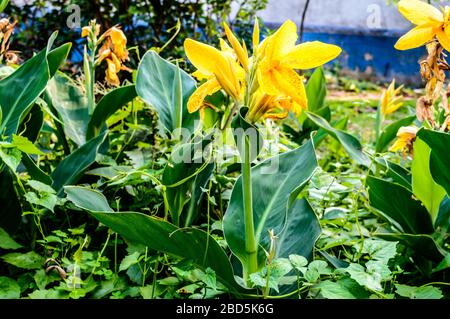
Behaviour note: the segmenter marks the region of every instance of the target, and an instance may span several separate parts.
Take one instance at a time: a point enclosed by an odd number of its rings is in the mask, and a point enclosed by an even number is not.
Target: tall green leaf
[[[90,117],[86,97],[80,87],[76,84],[67,76],[59,72],[49,83],[46,90],[45,99],[50,108],[55,109],[59,116],[63,124],[65,135],[79,146],[83,145],[86,141],[86,130]]]
[[[102,129],[107,129],[105,124],[109,117],[122,107],[132,101],[137,95],[136,90],[134,85],[128,85],[115,89],[107,94],[98,102],[90,119],[89,123],[87,127],[86,140],[90,140],[90,139],[99,135]]]
[[[49,41],[48,49],[44,50],[23,64],[20,68],[4,79],[0,81],[0,104],[2,111],[2,122],[0,128],[0,132],[4,135],[8,137],[17,132],[20,121],[27,112],[31,109],[38,97],[42,94],[46,87],[49,80],[60,66],[66,59],[71,46],[70,44],[66,44],[56,49],[50,51],[50,48],[56,35],[54,34]]]
[[[160,121],[166,131],[173,132],[176,128],[175,124],[179,115],[179,111],[180,93],[182,93],[182,126],[192,131],[194,130],[194,122],[198,117],[198,112],[191,114],[187,111],[187,101],[194,91],[196,87],[196,82],[192,77],[175,65],[170,63],[162,58],[155,51],[148,51],[142,59],[138,69],[136,84],[136,89],[137,93],[144,101],[152,106],[157,110]],[[181,88],[178,80],[181,78]]]
[[[412,189],[415,196],[424,204],[431,216],[433,223],[436,219],[439,211],[440,204],[446,194],[445,190],[433,180],[430,170],[430,162],[431,150],[426,143],[419,138],[417,138],[414,144],[414,157],[411,168],[412,176]]]
[[[326,81],[323,68],[319,66],[314,72],[308,82],[306,86],[306,93],[308,100],[308,110],[314,113],[325,106],[325,100],[327,93]]]
[[[74,184],[81,178],[83,174],[95,161],[99,150],[106,138],[107,135],[105,131],[103,134],[89,141],[60,162],[51,175],[53,182],[52,187],[57,191],[58,195],[62,195],[64,186]]]
[[[417,136],[425,142],[431,148],[430,169],[432,175],[435,182],[442,186],[446,191],[448,196],[450,194],[450,170],[449,172],[450,162],[449,150],[448,148],[450,144],[450,134],[448,133],[434,131],[422,128],[418,133]]]
[[[111,208],[107,204],[106,198],[100,192],[80,187],[70,186],[65,188],[69,200],[73,202],[78,207],[88,211],[90,214],[102,223],[132,242],[144,245],[152,249],[183,258],[191,260],[200,267],[213,269],[219,281],[228,287],[231,291],[235,292],[242,291],[242,287],[237,284],[235,280],[231,265],[225,252],[213,238],[206,233],[200,230],[191,228],[179,228],[161,219],[138,213],[129,212],[125,213],[113,213]]]
[[[368,156],[363,152],[363,148],[359,140],[352,135],[342,130],[337,129],[332,127],[325,119],[315,114],[309,112],[305,112],[309,118],[317,125],[329,134],[334,138],[338,140],[347,152],[352,159],[359,164],[368,167],[370,166],[371,162]]]
[[[395,222],[402,228],[405,233],[416,234],[430,234],[434,231],[430,216],[424,206],[419,201],[415,200],[412,193],[407,189],[401,185],[385,181],[369,175],[366,182],[369,189],[369,197],[371,205],[382,213],[386,217],[390,220]]]
[[[272,158],[252,168],[253,209],[255,229],[255,236],[258,247],[262,247],[268,251],[270,247],[270,237],[268,231],[272,229],[277,236],[282,234],[286,226],[291,223],[286,219],[292,216],[288,212],[289,206],[293,203],[299,192],[311,178],[317,167],[317,162],[313,144],[311,140],[300,148]],[[223,222],[224,234],[228,244],[234,255],[238,257],[243,265],[247,265],[248,255],[246,251],[243,203],[242,175],[237,181],[233,189],[229,205]],[[301,246],[304,241],[315,240],[311,238],[306,238],[307,234],[299,233],[293,235],[299,244],[291,254],[303,252]],[[258,252],[260,267],[264,266],[265,256],[264,251],[260,248]],[[295,210],[291,212],[295,216],[298,207],[294,205]],[[292,225],[296,225],[295,220]]]

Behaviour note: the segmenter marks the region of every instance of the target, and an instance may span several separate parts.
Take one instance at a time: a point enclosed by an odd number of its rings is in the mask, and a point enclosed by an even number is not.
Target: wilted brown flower
[[[433,114],[434,110],[433,101],[427,96],[422,96],[417,100],[416,107],[416,115],[418,119],[422,122],[426,120],[430,121],[430,122],[434,127],[434,118]]]
[[[15,28],[16,22],[12,23],[10,21],[7,17],[0,20],[0,62],[4,62],[4,58],[7,64],[15,64],[19,62],[18,53],[17,51],[10,51],[9,48],[10,44],[10,40]]]

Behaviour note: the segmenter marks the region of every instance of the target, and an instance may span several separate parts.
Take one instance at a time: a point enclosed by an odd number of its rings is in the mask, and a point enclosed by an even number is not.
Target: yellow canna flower
[[[272,35],[267,38],[263,41],[258,49],[258,57],[260,61],[258,67],[258,81],[260,86],[267,95],[284,96],[289,97],[303,109],[307,109],[307,99],[304,86],[303,78],[294,70],[298,69],[305,70],[314,68],[322,65],[336,58],[342,51],[340,47],[323,43],[317,41],[304,43],[296,45],[298,37],[297,32],[297,26],[292,21],[288,20]]]
[[[441,11],[435,7],[429,4],[419,0],[401,0],[398,5],[399,10],[402,15],[416,26],[397,41],[395,48],[399,50],[406,50],[416,48],[421,46],[432,40],[436,37],[443,47],[448,51],[450,51],[450,7],[446,6],[443,11]]]
[[[395,142],[390,148],[389,151],[393,152],[400,151],[402,152],[405,157],[407,153],[413,155],[413,144],[416,138],[417,133],[419,128],[410,126],[407,127],[401,127],[398,132],[397,135],[398,139]]]
[[[252,94],[251,103],[250,101],[249,111],[246,117],[250,122],[256,122],[263,118],[264,119],[283,119],[287,117],[290,111],[294,112],[294,113],[299,115],[302,111],[302,107],[291,98],[286,96],[275,96],[266,94],[262,89],[258,89],[257,91]]]
[[[194,112],[201,108],[206,97],[213,94],[219,90],[222,89],[231,97],[236,101],[240,101],[242,97],[245,73],[243,69],[236,60],[234,52],[226,44],[221,42],[222,49],[221,51],[213,47],[191,39],[186,39],[184,43],[185,52],[189,60],[197,69],[194,74],[203,79],[208,79],[205,83],[198,88],[190,98],[188,102],[188,108],[189,112]]]
[[[402,100],[402,96],[398,96],[403,87],[403,85],[399,87],[396,90],[395,85],[395,79],[393,79],[393,80],[389,86],[383,93],[381,99],[381,107],[382,113],[383,115],[387,115],[392,113],[399,109],[403,104]]]

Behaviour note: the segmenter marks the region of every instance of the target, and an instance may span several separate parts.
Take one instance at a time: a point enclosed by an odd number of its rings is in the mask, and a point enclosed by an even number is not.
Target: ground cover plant
[[[339,57],[341,47],[317,41],[299,42],[297,25],[288,19],[277,30],[269,30],[253,15],[251,32],[238,32],[225,22],[215,31],[221,36],[217,40],[190,38],[178,30],[164,43],[159,43],[142,55],[130,48],[126,29],[120,25],[105,26],[91,19],[76,36],[82,45],[82,62],[74,74],[67,67],[72,43],[61,43],[55,31],[37,54],[23,57],[13,46],[17,23],[5,16],[0,22],[0,203],[0,298],[61,299],[100,298],[188,299],[237,298],[356,299],[440,299],[449,297],[450,239],[450,158],[446,147],[450,141],[450,116],[446,53],[450,49],[448,12],[418,0],[400,0],[398,10],[416,26],[398,41],[395,48],[402,50],[425,46],[428,54],[416,67],[425,82],[424,89],[416,92],[395,82],[380,86],[351,80],[352,92],[346,92],[350,80],[323,66]],[[170,43],[177,43],[173,56],[164,51]],[[4,11],[9,1],[1,1],[0,9]]]

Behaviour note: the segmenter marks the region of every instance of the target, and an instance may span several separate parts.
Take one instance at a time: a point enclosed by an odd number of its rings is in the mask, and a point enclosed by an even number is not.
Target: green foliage
[[[148,51],[144,56],[139,66],[136,82],[136,89],[139,96],[146,102],[157,110],[162,127],[168,132],[172,132],[183,127],[189,129],[192,133],[195,129],[194,125],[196,118],[198,121],[198,113],[190,114],[187,109],[187,101],[194,91],[196,86],[195,80],[188,74],[175,65],[170,63],[162,58],[155,51]]]

